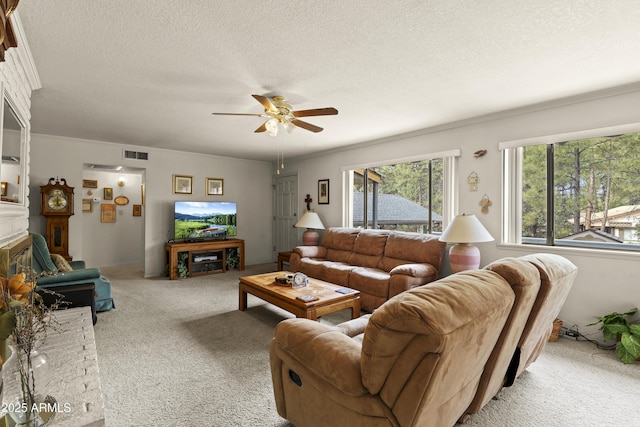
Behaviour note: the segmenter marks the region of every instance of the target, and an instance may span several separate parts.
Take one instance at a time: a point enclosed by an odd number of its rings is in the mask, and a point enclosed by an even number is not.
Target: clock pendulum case
[[[50,178],[48,184],[40,187],[41,195],[41,214],[46,218],[46,231],[45,235],[50,253],[59,254],[69,261],[73,258],[68,254],[68,227],[69,217],[74,214],[73,204],[74,194],[74,188],[68,186],[64,178],[58,179]]]

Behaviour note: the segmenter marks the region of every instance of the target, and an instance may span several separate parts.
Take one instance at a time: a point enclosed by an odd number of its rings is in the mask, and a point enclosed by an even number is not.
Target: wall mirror
[[[2,136],[0,143],[2,155],[2,160],[0,166],[0,194],[2,202],[7,203],[24,204],[24,157],[25,135],[25,126],[5,95],[3,105]]]

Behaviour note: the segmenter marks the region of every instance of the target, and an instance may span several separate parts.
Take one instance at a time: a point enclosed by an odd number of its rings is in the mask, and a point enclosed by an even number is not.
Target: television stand
[[[178,279],[178,253],[188,253],[187,262],[187,268],[189,273],[189,277],[224,272],[226,271],[226,253],[227,249],[234,248],[238,249],[240,259],[239,268],[242,272],[245,269],[244,256],[245,251],[244,240],[240,239],[227,239],[223,240],[216,240],[192,242],[169,242],[165,244],[165,265],[169,265],[169,276],[170,280],[174,280]]]

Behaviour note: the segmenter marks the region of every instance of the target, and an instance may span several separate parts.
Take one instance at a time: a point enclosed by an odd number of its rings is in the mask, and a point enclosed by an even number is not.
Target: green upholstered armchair
[[[65,285],[73,285],[91,283],[95,284],[95,307],[96,311],[108,311],[115,307],[112,296],[110,282],[106,277],[102,276],[98,268],[87,268],[84,261],[58,262],[58,267],[49,252],[45,238],[41,235],[36,233],[31,233],[32,237],[32,267],[39,276],[36,281],[37,286],[41,288],[58,288]]]

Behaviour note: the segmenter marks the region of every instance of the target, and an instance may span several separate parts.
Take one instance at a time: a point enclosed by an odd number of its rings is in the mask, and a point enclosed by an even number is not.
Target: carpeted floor
[[[95,330],[106,417],[108,427],[139,426],[292,426],[277,415],[273,398],[267,346],[278,321],[294,316],[250,295],[248,311],[238,312],[238,276],[274,271],[275,264],[250,266],[243,272],[236,271],[175,281],[164,278],[145,279],[137,266],[102,269],[110,279],[117,309],[99,314]],[[557,342],[548,344],[543,355],[522,375],[514,386],[504,390],[478,414],[474,415],[464,426],[599,426],[640,425],[637,409],[640,398],[640,364],[622,365],[612,352],[601,350],[589,343],[562,338]],[[349,314],[347,310],[322,318],[321,322],[338,323],[347,319]]]

